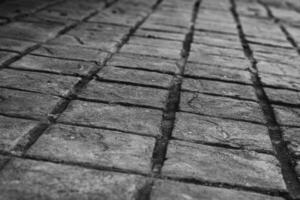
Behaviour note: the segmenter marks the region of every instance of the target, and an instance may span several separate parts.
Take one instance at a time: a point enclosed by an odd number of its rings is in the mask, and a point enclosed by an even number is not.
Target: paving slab
[[[47,57],[32,55],[27,55],[18,60],[10,65],[11,68],[18,69],[33,70],[47,72],[51,72],[60,74],[77,75],[88,75],[90,70],[96,67],[97,66],[96,64],[92,62],[76,61],[60,59]]]
[[[127,107],[123,106],[89,102],[75,100],[77,101],[72,101],[72,102],[58,120],[60,122],[66,122],[76,124],[80,124],[90,126],[102,127],[143,134],[155,136],[160,135],[160,125],[162,117],[162,112],[158,110],[154,110],[135,107]]]
[[[44,158],[51,160],[58,160],[81,163],[88,163],[94,166],[100,166],[110,168],[120,168],[135,171],[150,172],[151,157],[154,146],[154,139],[152,138],[122,133],[121,132],[98,129],[61,125],[56,125],[49,127],[38,140],[27,152],[28,155]]]
[[[0,150],[3,151],[8,151],[12,149],[17,143],[21,137],[30,132],[30,131],[39,123],[35,121],[22,119],[18,118],[14,118],[2,116],[0,116]]]
[[[0,71],[0,87],[5,87],[24,90],[33,92],[37,92],[47,94],[63,96],[67,96],[72,88],[80,79],[75,77],[65,76],[43,73],[32,72],[20,71],[9,69],[4,69]]]
[[[166,88],[170,87],[173,77],[170,75],[154,72],[145,71],[132,69],[128,69],[109,66],[106,67],[104,67],[97,75],[98,80],[107,80],[111,81],[133,83],[150,86],[156,86]]]
[[[255,102],[243,100],[238,100],[230,98],[213,96],[197,93],[186,92],[182,92],[181,95],[180,110],[194,113],[198,113],[204,115],[208,115],[212,116],[230,118],[240,120],[244,120],[256,122],[261,123],[265,122],[264,116],[261,109],[259,104]]]
[[[221,188],[211,187],[199,185],[182,183],[173,181],[163,181],[159,180],[155,182],[153,187],[153,191],[151,195],[151,200],[180,200],[184,199],[195,200],[201,199],[206,200],[212,199],[217,200],[238,200],[242,199],[249,200],[283,200],[283,198],[270,196],[265,195],[251,192],[240,191],[236,190],[232,190]]]
[[[93,49],[80,47],[72,46],[73,47],[67,46],[47,45],[45,45],[33,51],[32,54],[56,58],[66,59],[70,59],[84,61],[95,61],[100,63],[104,61],[108,55],[108,53],[100,50]]]
[[[152,70],[162,72],[162,73],[167,72],[177,73],[179,72],[179,68],[177,67],[176,62],[175,60],[166,59],[154,58],[155,57],[141,55],[127,54],[118,53],[113,56],[107,63],[107,65],[124,67],[138,69]]]
[[[15,90],[0,88],[0,113],[15,116],[28,117],[38,119],[47,117],[52,110],[61,99],[59,97],[42,94],[26,92]]]
[[[284,127],[283,130],[283,137],[284,139],[287,143],[287,145],[290,151],[293,155],[298,156],[300,155],[300,138],[299,131],[300,133],[300,128],[296,128]]]
[[[165,163],[162,169],[162,174],[173,177],[198,179],[206,181],[210,181],[240,185],[248,187],[258,187],[268,189],[276,189],[285,191],[286,187],[281,174],[281,170],[279,166],[279,163],[275,157],[270,155],[262,154],[249,151],[231,150],[219,147],[214,147],[179,141],[172,141],[169,145]]]
[[[206,143],[226,145],[230,146],[234,148],[242,148],[246,149],[255,150],[267,151],[272,152],[272,146],[271,141],[269,137],[267,128],[264,126],[250,123],[231,120],[227,120],[218,118],[203,116],[187,113],[181,112],[176,113],[176,119],[172,136],[175,138],[185,140],[196,142],[202,142]]]
[[[300,110],[299,108],[289,107],[285,106],[273,105],[274,111],[278,122],[281,126],[282,125],[299,126],[300,122]]]
[[[222,96],[252,100],[256,101],[257,99],[254,88],[252,86],[236,84],[234,83],[229,83],[216,81],[208,80],[197,79],[185,78],[182,83],[182,90],[194,92],[196,92],[208,94],[214,94]]]
[[[25,200],[40,199],[47,199],[56,200],[61,199],[72,200],[86,200],[104,198],[108,198],[112,200],[127,200],[134,199],[138,192],[146,183],[146,179],[140,176],[88,169],[79,167],[28,160],[15,159],[9,163],[0,174],[0,184],[1,188],[0,199],[7,199],[16,200],[21,198]]]
[[[125,85],[127,84],[110,83],[95,81],[91,81],[87,86],[78,96],[80,98],[98,101],[106,101],[110,103],[128,103],[134,105],[142,105],[154,107],[163,109],[165,107],[169,91],[165,90],[137,86]]]
[[[9,38],[1,37],[0,40],[0,49],[3,50],[7,50],[19,52],[23,52],[31,47],[33,47],[36,43],[28,41],[18,40]]]
[[[221,67],[218,67],[210,65],[198,63],[194,63],[188,62],[186,65],[184,73],[185,73],[185,75],[191,76],[199,78],[204,78],[220,80],[227,81],[237,82],[249,84],[252,84],[250,73],[247,71],[230,69]]]

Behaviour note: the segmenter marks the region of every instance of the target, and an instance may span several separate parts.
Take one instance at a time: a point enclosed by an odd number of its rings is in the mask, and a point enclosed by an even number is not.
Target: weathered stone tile
[[[148,56],[139,55],[135,54],[124,54],[118,53],[113,56],[107,63],[107,65],[118,66],[122,66],[130,68],[142,69],[155,70],[163,72],[169,72],[178,73],[179,69],[176,64],[176,62],[177,61],[168,59],[156,58]]]
[[[200,21],[199,19],[198,24],[196,21],[195,29],[198,30],[202,30],[218,32],[228,34],[238,35],[238,32],[235,24],[226,24],[218,22],[210,21]]]
[[[130,40],[127,42],[130,44],[146,46],[150,46],[158,48],[164,48],[177,49],[181,50],[183,45],[182,42],[175,41],[169,40],[159,39],[147,38],[132,36],[134,37],[130,37]]]
[[[273,106],[276,117],[277,120],[280,125],[284,125],[299,126],[300,122],[300,109],[298,108],[287,107],[274,105]]]
[[[222,97],[211,96],[198,93],[184,92],[181,95],[180,110],[185,111],[213,116],[231,118],[241,120],[245,120],[257,122],[264,123],[265,121],[262,111],[259,104],[255,102],[249,101],[245,101]]]
[[[268,189],[276,189],[285,191],[286,187],[280,169],[278,160],[273,156],[250,151],[232,150],[219,147],[215,147],[178,141],[170,142],[167,154],[167,160],[166,160],[161,173],[164,175],[175,177],[199,179],[208,181],[221,182],[238,185],[241,185],[249,187],[258,187]]]
[[[4,116],[0,116],[0,150],[8,151],[9,150],[16,144],[19,138],[26,134],[36,126],[38,122],[23,119],[6,117]]]
[[[259,75],[263,84],[263,85],[268,86],[274,87],[291,89],[296,90],[300,90],[300,82],[299,78],[292,77],[288,76],[282,76],[267,74],[261,74]]]
[[[0,71],[0,86],[31,91],[54,95],[58,95],[65,96],[69,93],[69,89],[71,89],[73,85],[79,81],[79,78],[67,76],[63,76],[51,74],[31,72],[13,70],[9,69],[4,69]]]
[[[4,64],[5,62],[14,57],[18,55],[17,53],[8,52],[2,51],[0,51],[0,65]]]
[[[275,62],[264,61],[260,61],[257,63],[257,67],[260,72],[265,73],[273,74],[277,75],[286,76],[300,77],[300,73],[297,64],[286,64]]]
[[[108,54],[107,52],[102,51],[94,49],[80,47],[72,46],[73,47],[67,46],[66,46],[45,45],[37,49],[32,52],[33,55],[39,55],[51,57],[55,58],[70,59],[88,61],[92,61],[103,62],[106,58]]]
[[[59,200],[57,199],[72,200],[82,200],[99,199],[99,197],[112,200],[129,200],[134,199],[138,192],[146,183],[146,179],[140,176],[88,169],[79,167],[43,162],[28,160],[15,159],[6,166],[0,174],[0,187],[1,189],[0,198],[14,200],[21,199],[25,200],[40,199]]]
[[[151,157],[155,142],[154,138],[145,137],[118,132],[99,129],[95,129],[72,126],[60,125],[56,125],[49,128],[28,151],[27,154],[32,156],[43,157],[49,159],[61,160],[73,162],[85,163],[89,163],[95,166],[101,166],[119,168],[137,171],[149,172],[151,168]]]
[[[92,81],[88,85],[78,96],[81,98],[95,100],[103,101],[107,101],[110,103],[127,103],[139,105],[143,105],[155,107],[160,108],[164,108],[165,106],[168,95],[168,90],[156,89],[129,85],[114,83],[108,83],[104,82]]]
[[[125,27],[109,25],[102,24],[88,23],[84,23],[55,39],[50,42],[50,44],[63,45],[76,46],[90,48],[99,49],[107,51],[116,51],[117,46],[130,31],[129,28]]]
[[[257,3],[253,2],[239,1],[237,1],[237,12],[241,15],[245,16],[258,17],[266,17],[267,19],[268,15],[266,9],[261,5]]]
[[[160,39],[174,40],[179,41],[183,41],[185,36],[184,34],[176,33],[163,32],[152,30],[146,30],[138,29],[134,34],[134,35],[147,38]]]
[[[13,22],[2,26],[0,32],[0,36],[25,40],[41,42],[45,42],[47,40],[51,38],[54,38],[58,32],[64,28],[61,24],[55,23],[40,23],[20,22]]]
[[[231,120],[226,120],[218,118],[209,117],[186,113],[180,112],[176,114],[176,119],[174,128],[173,133],[173,137],[180,139],[193,141],[197,141],[221,144],[229,145],[229,146],[248,149],[253,150],[261,150],[272,151],[272,144],[268,134],[268,129],[264,126],[250,123]]]
[[[121,3],[113,5],[113,6],[107,9],[100,12],[96,15],[93,17],[89,19],[89,21],[94,22],[102,23],[115,24],[125,26],[123,25],[129,26],[133,26],[138,22],[142,20],[146,15],[147,13],[143,11],[139,10],[135,10],[130,4],[125,5],[127,4],[121,2]]]
[[[294,155],[299,156],[300,156],[300,128],[288,128],[286,127],[281,129],[283,129],[283,139],[287,142],[287,146],[291,153],[292,152]]]
[[[100,80],[107,80],[124,82],[141,84],[146,85],[160,86],[161,87],[168,88],[170,85],[173,77],[171,75],[163,74],[155,72],[141,71],[140,70],[128,69],[120,68],[108,66],[104,68],[97,74]]]
[[[33,42],[25,41],[13,39],[7,38],[1,38],[0,36],[0,49],[5,50],[9,50],[13,51],[22,52],[29,48],[30,47],[34,46],[36,44]]]
[[[282,103],[295,104],[299,105],[300,103],[300,92],[293,91],[282,89],[264,88],[265,91],[270,101],[275,103]]]
[[[274,54],[266,53],[256,52],[255,54],[254,52],[254,57],[259,61],[264,61],[269,62],[282,64],[287,65],[297,65],[297,62],[298,64],[300,60],[297,54],[296,56],[293,55],[281,55],[276,53]]]
[[[120,52],[136,54],[144,55],[153,56],[164,58],[175,59],[180,59],[180,57],[181,49],[173,49],[165,47],[166,48],[159,48],[150,46],[146,46],[133,44],[126,44],[121,48]]]
[[[117,105],[113,105],[81,101],[77,101],[77,100],[72,102],[58,120],[58,121],[63,122],[68,122],[77,124],[81,124],[109,128],[138,133],[150,135],[160,135],[160,126],[162,118],[162,112],[158,110],[154,110],[132,107],[126,107]]]
[[[273,54],[274,56],[279,54],[279,55],[296,56],[298,55],[296,50],[292,48],[286,48],[270,46],[258,44],[249,43],[250,48],[254,51],[254,54],[258,52],[261,53],[266,53]]]
[[[194,44],[196,43],[192,44],[190,55],[191,57],[199,55],[213,55],[224,56],[229,57],[246,59],[243,50],[231,49],[227,48],[223,48],[212,46],[205,45],[201,44]]]
[[[182,89],[185,90],[195,92],[211,94],[215,94],[225,96],[234,97],[253,100],[257,100],[257,99],[254,88],[251,86],[243,85],[232,83],[221,82],[217,81],[205,80],[197,79],[185,78],[184,80],[183,78]]]
[[[257,43],[259,44],[272,46],[279,47],[289,48],[293,48],[291,44],[284,38],[278,39],[272,39],[269,34],[266,34],[267,36],[263,38],[251,36],[246,36],[247,41],[250,43]],[[261,32],[260,35],[263,35]]]
[[[172,181],[162,180],[156,180],[153,187],[153,191],[151,195],[151,200],[180,200],[184,199],[193,200],[200,200],[198,199],[205,200],[242,200],[240,199],[249,200],[283,200],[282,198],[278,197],[269,196],[257,193],[241,191],[225,189],[226,188],[219,188],[211,187],[200,185],[189,184]]]
[[[206,32],[196,31],[194,32],[193,43],[200,44],[205,44],[211,46],[215,46],[232,49],[236,49],[243,50],[243,48],[240,41],[238,36],[236,35],[230,35],[218,33]]]
[[[27,55],[15,62],[10,65],[11,68],[22,69],[36,70],[40,71],[51,72],[66,74],[75,75],[87,75],[90,70],[96,66],[96,64],[87,62],[77,61],[64,60],[60,59],[45,57],[31,55]]]
[[[250,62],[246,59],[242,59],[238,58],[221,56],[217,55],[212,55],[197,53],[193,54],[191,54],[188,59],[189,63],[190,62],[205,64],[216,66],[219,66],[229,68],[241,69],[244,70],[249,68],[250,66]]]
[[[53,96],[36,93],[23,92],[14,90],[5,89],[1,88],[0,91],[0,113],[12,115],[23,116],[27,116],[39,119],[40,118],[47,117],[47,114],[51,112],[54,107],[58,102],[60,98]]]
[[[188,29],[186,28],[174,26],[169,26],[161,24],[157,24],[154,22],[152,22],[148,20],[139,27],[143,30],[154,30],[168,32],[176,33],[180,33],[184,34],[188,32]]]
[[[185,73],[187,75],[199,78],[209,78],[214,79],[227,81],[231,81],[243,83],[250,84],[252,83],[250,73],[247,71],[237,70],[220,67],[211,66],[211,65],[192,63],[187,63],[184,74]]]

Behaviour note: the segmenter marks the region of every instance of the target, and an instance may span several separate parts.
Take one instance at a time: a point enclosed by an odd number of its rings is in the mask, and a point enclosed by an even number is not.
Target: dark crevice
[[[152,157],[152,171],[154,176],[160,175],[162,167],[166,158],[168,143],[172,136],[172,132],[174,127],[175,121],[176,113],[179,109],[180,96],[181,90],[182,80],[182,76],[184,73],[185,67],[190,50],[193,39],[194,29],[194,25],[199,8],[200,4],[200,0],[197,0],[194,5],[191,20],[192,23],[187,34],[185,36],[183,43],[181,54],[181,59],[177,62],[177,66],[180,72],[179,75],[175,75],[172,85],[169,91],[169,95],[167,101],[166,109],[163,113],[163,117],[161,127],[162,136],[157,139],[155,145]]]
[[[231,9],[232,13],[237,24],[240,39],[243,45],[245,54],[248,58],[252,65],[249,69],[251,73],[252,79],[257,96],[267,122],[267,126],[274,150],[275,150],[277,159],[280,161],[283,178],[286,184],[289,195],[287,198],[295,199],[300,198],[300,186],[299,181],[295,172],[292,165],[293,161],[291,156],[282,137],[282,132],[280,127],[276,120],[275,114],[268,98],[265,92],[261,81],[259,77],[258,71],[256,65],[257,62],[253,56],[253,53],[248,44],[245,38],[246,38],[236,8],[235,0],[230,0],[232,6]]]

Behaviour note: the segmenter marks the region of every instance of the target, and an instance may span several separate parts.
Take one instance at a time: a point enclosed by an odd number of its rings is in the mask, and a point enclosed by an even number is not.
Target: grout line
[[[182,80],[182,76],[184,73],[185,65],[186,65],[190,50],[194,32],[194,24],[198,13],[201,0],[195,1],[191,18],[191,24],[188,32],[185,36],[183,43],[181,54],[181,59],[177,63],[180,72],[179,75],[175,75],[173,81],[171,88],[170,86],[169,94],[167,102],[166,109],[163,114],[163,120],[162,118],[161,128],[162,136],[156,140],[155,146],[153,151],[152,160],[152,172],[154,176],[160,176],[162,167],[166,158],[168,143],[172,136],[172,132],[174,127],[176,113],[179,109],[180,96],[181,90]]]
[[[236,9],[236,5],[235,0],[230,0],[232,6],[231,11],[236,21],[240,39],[243,45],[245,54],[248,58],[252,65],[249,69],[250,73],[251,72],[253,84],[262,109],[267,122],[267,126],[272,144],[276,153],[276,156],[279,161],[281,165],[282,174],[289,193],[288,199],[289,198],[295,199],[300,198],[300,185],[295,172],[292,166],[292,159],[289,153],[285,143],[282,137],[282,133],[281,129],[276,120],[275,115],[269,100],[265,92],[261,81],[259,75],[256,65],[257,62],[253,56],[253,53],[247,42],[245,38],[245,34]]]

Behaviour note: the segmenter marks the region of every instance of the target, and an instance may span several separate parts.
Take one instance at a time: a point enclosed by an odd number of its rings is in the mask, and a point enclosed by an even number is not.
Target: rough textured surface
[[[15,159],[4,168],[0,175],[0,183],[1,187],[0,199],[7,199],[16,200],[21,198],[25,200],[40,199],[77,199],[79,200],[86,199],[108,198],[114,200],[124,199],[129,200],[134,199],[137,194],[139,189],[146,183],[146,179],[139,176],[122,174],[81,168],[72,166],[67,166],[43,162]]]
[[[230,120],[225,120],[211,117],[207,117],[198,115],[180,112],[181,113],[177,113],[176,118],[175,126],[173,132],[173,137],[180,139],[195,141],[212,143],[228,145],[233,147],[249,149],[256,150],[265,150],[272,151],[272,147],[268,132],[265,126],[253,124],[245,122],[241,122]]]
[[[198,179],[217,182],[223,182],[247,186],[284,190],[286,189],[281,173],[278,162],[275,157],[268,155],[252,152],[236,150],[230,150],[218,147],[210,147],[198,144],[194,144],[185,142],[174,141],[169,144],[166,162],[162,170],[162,174],[176,177]]]
[[[94,126],[111,128],[126,131],[144,134],[151,135],[160,135],[160,123],[162,115],[162,111],[141,108],[118,106],[120,105],[111,105],[99,103],[86,102],[82,101],[73,101],[66,110],[61,116],[58,121],[68,122],[78,124],[89,125]]]
[[[150,169],[150,163],[152,151],[154,144],[154,139],[145,137],[126,134],[120,132],[97,129],[85,128],[73,126],[56,125],[49,128],[32,147],[28,152],[28,154],[49,159],[60,160],[75,162],[89,163],[95,166],[100,165],[100,166],[121,168],[136,171],[143,171],[148,172]]]
[[[210,199],[219,200],[238,200],[242,199],[249,200],[282,200],[282,198],[276,197],[272,197],[255,193],[239,191],[211,187],[203,186],[199,186],[191,184],[183,184],[178,182],[166,181],[156,181],[153,187],[153,192],[151,196],[151,200],[180,200],[184,199],[195,200],[201,199],[206,200]]]
[[[0,200],[74,200],[167,200],[171,199],[188,200],[230,200],[265,200],[300,199],[300,149],[299,131],[300,127],[300,51],[300,3],[296,0],[94,0],[0,0]]]
[[[249,101],[244,101],[228,98],[211,96],[198,93],[182,92],[180,106],[180,110],[196,113],[205,114],[213,116],[217,116],[236,119],[252,121],[259,122],[265,122],[264,117],[259,105],[257,103]]]

